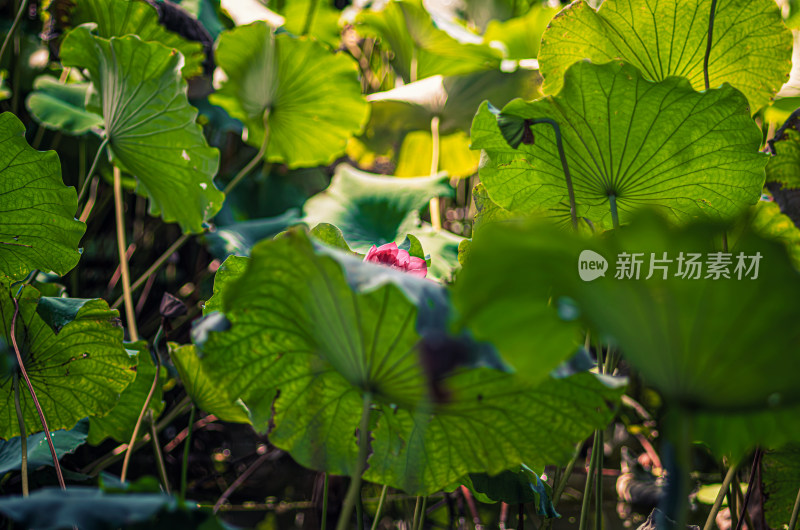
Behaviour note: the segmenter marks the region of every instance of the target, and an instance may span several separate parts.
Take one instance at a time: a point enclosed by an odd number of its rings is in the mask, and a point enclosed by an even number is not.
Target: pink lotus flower
[[[378,247],[372,246],[364,258],[363,262],[370,262],[388,266],[394,269],[400,270],[421,278],[425,278],[427,274],[427,265],[425,260],[420,258],[411,256],[408,251],[397,248],[396,243],[392,242]]]

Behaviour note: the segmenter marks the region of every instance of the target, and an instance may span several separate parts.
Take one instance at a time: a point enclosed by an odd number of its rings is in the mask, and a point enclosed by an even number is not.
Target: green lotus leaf
[[[219,165],[219,152],[208,145],[201,128],[195,121],[198,111],[188,103],[185,82],[177,72],[183,62],[181,55],[157,43],[142,41],[138,36],[113,37],[109,40],[92,35],[88,25],[72,29],[62,43],[61,54],[63,65],[88,69],[94,89],[87,109],[102,114],[104,122],[103,136],[115,163],[136,177],[136,192],[150,198],[150,214],[162,217],[165,222],[178,222],[184,232],[197,233],[203,231],[203,222],[213,216],[221,207],[224,196],[215,186],[213,180]]]
[[[679,9],[673,0],[608,0],[596,12],[583,0],[571,4],[555,17],[543,35],[539,58],[546,93],[554,94],[560,91],[563,77],[571,64],[586,59],[599,63],[620,59],[638,68],[645,79],[659,81],[675,76],[686,77],[696,90],[705,88],[703,68],[707,40],[711,0],[691,0],[681,4]],[[771,0],[728,0],[717,5],[708,71],[711,88],[728,83],[745,93],[752,114],[766,104],[780,89],[791,69],[792,35],[782,22],[780,8]]]
[[[227,331],[210,333],[206,341],[198,344],[202,361],[216,383],[243,398],[259,431],[271,426],[270,442],[288,451],[301,465],[338,474],[353,474],[358,450],[354,433],[358,426],[364,393],[372,397],[373,451],[365,478],[420,494],[436,491],[470,472],[500,472],[523,459],[568,460],[576,442],[609,421],[613,413],[604,404],[619,396],[621,389],[616,382],[602,381],[589,374],[550,382],[535,388],[498,369],[503,366],[492,350],[446,335],[448,312],[445,291],[435,283],[361,261],[331,249],[314,249],[303,232],[295,230],[280,238],[256,245],[245,271],[237,279],[228,278],[222,288],[223,309],[232,326]],[[431,395],[439,395],[443,402],[431,403]],[[456,353],[445,355],[442,349],[455,348]]]
[[[330,164],[344,152],[348,138],[362,130],[367,118],[368,107],[361,92],[357,65],[352,58],[342,53],[332,54],[322,45],[307,38],[296,38],[286,33],[276,35],[265,22],[255,22],[246,26],[237,27],[220,35],[216,51],[216,60],[227,77],[218,91],[210,96],[210,101],[223,108],[247,127],[246,142],[261,147],[265,133],[264,112],[268,111],[266,125],[269,130],[266,160],[285,163],[291,168]]]
[[[280,215],[261,219],[253,219],[222,226],[217,226],[214,230],[203,236],[209,247],[209,252],[218,259],[226,259],[230,254],[249,256],[250,249],[260,240],[272,237],[299,221],[297,210],[292,209]]]
[[[518,60],[525,59],[534,59],[538,57],[542,35],[551,20],[559,10],[540,4],[534,4],[526,14],[522,16],[503,21],[495,19],[488,22],[484,36],[484,41],[488,42],[497,41],[502,42],[506,49],[505,58]]]
[[[751,222],[754,230],[765,237],[783,242],[796,268],[800,271],[800,229],[797,228],[791,218],[781,213],[779,206],[775,202],[760,201],[754,209],[753,216]]]
[[[452,194],[452,190],[443,176],[433,177],[399,178],[377,175],[357,170],[346,164],[340,164],[337,168],[330,186],[323,192],[309,199],[304,205],[305,215],[303,221],[312,226],[322,223],[333,224],[341,230],[346,241],[352,250],[364,254],[373,246],[392,242],[401,243],[408,233],[416,236],[431,257],[430,276],[434,278],[448,278],[457,264],[457,246],[462,238],[445,231],[435,233],[420,221],[418,211],[429,203],[432,197]]]
[[[94,128],[102,126],[103,120],[101,116],[86,110],[85,105],[87,93],[90,87],[90,83],[81,83],[65,84],[50,76],[40,76],[34,82],[34,91],[27,97],[26,106],[38,123],[48,128],[72,135],[81,135]]]
[[[331,247],[336,248],[350,254],[363,258],[363,255],[357,253],[352,250],[345,239],[343,232],[337,226],[327,223],[320,223],[312,228],[309,232],[315,239]],[[423,257],[416,254],[410,252],[410,256]]]
[[[563,379],[548,379],[533,387],[518,376],[484,368],[455,373],[443,382],[449,393],[449,401],[426,409],[384,408],[373,433],[372,453],[365,479],[400,488],[411,494],[428,494],[456,481],[468,473],[485,473],[495,475],[524,461],[539,468],[547,464],[566,464],[573,454],[575,445],[591,434],[592,429],[605,428],[615,414],[605,403],[618,401],[624,390],[623,381],[582,373]]]
[[[478,171],[479,154],[469,149],[470,142],[468,136],[461,131],[441,137],[439,141],[439,170],[445,172],[452,177],[462,178],[472,176]],[[430,174],[431,163],[433,150],[433,142],[431,133],[426,131],[414,131],[405,136],[398,157],[398,163],[394,174],[398,177],[414,177]]]
[[[105,301],[98,299],[86,300],[73,320],[62,327],[57,335],[37,312],[39,294],[33,287],[25,287],[19,298],[20,309],[15,328],[17,341],[27,371],[51,430],[70,429],[81,419],[90,416],[101,416],[114,409],[120,395],[133,380],[135,363],[125,351],[122,341],[123,332],[118,322],[118,311],[109,309]],[[0,438],[8,439],[20,434],[14,403],[11,377],[0,380],[0,393],[3,397],[5,413],[0,416]],[[3,284],[0,299],[0,336],[9,346],[14,308],[9,285]],[[43,430],[28,389],[23,387],[19,393],[26,429],[29,434]]]
[[[223,421],[237,423],[250,423],[246,407],[240,400],[231,397],[224,387],[217,386],[205,371],[204,367],[197,354],[194,345],[182,345],[170,344],[170,356],[177,370],[186,391],[198,408],[214,415]]]
[[[187,40],[177,34],[167,30],[159,24],[159,15],[155,8],[144,0],[77,0],[70,16],[70,25],[77,26],[90,22],[96,24],[96,34],[106,39],[134,34],[144,41],[160,43],[170,48],[177,49],[185,57],[185,62],[182,66],[181,72],[184,77],[189,78],[202,73],[202,65],[205,59],[202,43]]]
[[[85,230],[85,224],[74,219],[77,203],[75,190],[63,184],[58,156],[54,151],[40,152],[33,149],[26,143],[24,126],[11,112],[0,114],[0,141],[3,145],[0,155],[0,273],[15,279],[23,279],[32,269],[51,270],[63,276],[76,265],[79,259],[78,246]]]
[[[655,83],[644,80],[635,68],[618,62],[601,65],[582,62],[570,66],[561,93],[531,102],[513,100],[500,112],[485,103],[479,110],[472,125],[472,147],[485,150],[479,174],[491,199],[503,208],[525,212],[568,208],[568,192],[552,126],[532,123],[526,120],[551,119],[560,126],[567,163],[571,174],[579,216],[603,225],[611,225],[610,197],[615,197],[620,223],[626,223],[632,211],[643,206],[658,207],[682,221],[701,216],[728,218],[760,199],[767,157],[758,151],[762,134],[751,120],[744,97],[731,86],[700,93],[693,90],[685,79],[674,77]]]
[[[240,256],[231,255],[221,264],[215,275],[212,297],[204,303],[203,312],[204,316],[215,311],[222,311],[222,297],[221,293],[228,282],[237,279],[243,274],[249,263],[249,258]]]
[[[780,183],[783,187],[793,189],[800,188],[800,133],[793,129],[788,129],[784,134],[784,138],[774,143],[776,155],[770,158],[766,168],[766,181]]]
[[[51,437],[59,460],[64,455],[73,453],[76,449],[85,443],[88,432],[88,420],[81,420],[70,430],[60,430],[51,432]],[[53,466],[53,461],[44,432],[40,432],[27,437],[27,467],[32,470],[42,466]],[[10,471],[21,469],[22,462],[20,437],[17,436],[6,441],[0,440],[0,474],[4,475]]]
[[[100,417],[91,417],[90,422],[88,442],[92,445],[98,445],[107,438],[111,438],[121,443],[126,443],[130,442],[133,430],[152,386],[156,370],[147,343],[142,341],[135,343],[126,343],[126,349],[129,355],[136,363],[134,380],[122,393],[118,402],[110,412]],[[163,395],[163,385],[167,377],[166,369],[162,367],[160,380],[148,407],[153,412],[154,418],[158,417],[164,408]]]
[[[800,331],[794,323],[800,318],[800,307],[784,302],[800,295],[800,278],[782,244],[741,227],[729,253],[718,255],[723,227],[704,221],[677,229],[650,211],[625,228],[600,241],[566,233],[537,223],[487,225],[476,235],[462,279],[467,280],[470,267],[486,276],[501,275],[507,261],[525,265],[525,276],[507,276],[506,287],[497,291],[497,298],[506,298],[524,290],[550,289],[551,298],[571,297],[585,321],[616,345],[647,382],[657,388],[671,404],[693,411],[728,412],[763,411],[800,404],[800,390],[795,381],[800,365]],[[598,256],[579,258],[585,250],[595,251],[607,261],[608,268],[586,277],[589,259],[600,262]],[[641,261],[638,280],[635,268],[627,267],[637,252]],[[719,258],[720,274],[714,273],[715,256]],[[477,276],[461,289],[476,285]],[[780,329],[782,333],[767,333],[768,329]],[[700,267],[691,266],[691,257]],[[585,282],[578,276],[583,269]]]
[[[692,432],[693,438],[702,441],[716,455],[720,458],[724,456],[734,461],[746,458],[756,446],[766,449],[777,449],[800,440],[800,424],[797,420],[800,415],[800,405],[792,404],[785,406],[775,406],[759,410],[755,409],[740,411],[733,410],[720,412],[708,411],[699,411],[693,414]]]
[[[521,464],[518,470],[507,470],[495,476],[490,476],[486,474],[469,474],[463,483],[473,492],[482,496],[481,502],[504,502],[508,504],[514,504],[534,502],[538,513],[547,517],[559,517],[552,503],[552,489],[547,483],[542,481],[537,473],[524,464]]]
[[[764,504],[764,514],[769,528],[783,528],[790,520],[794,503],[797,497],[797,493],[800,488],[800,445],[795,444],[778,451],[765,452],[762,461],[762,479],[766,500]]]
[[[419,0],[391,0],[380,11],[364,10],[356,18],[357,29],[363,34],[379,38],[382,42],[393,54],[392,65],[407,83],[435,75],[455,75],[487,70],[499,70],[502,54],[486,44],[470,42],[461,43],[436,25]]]
[[[333,49],[338,48],[341,41],[341,30],[339,24],[341,12],[333,6],[330,0],[317,1],[313,0],[280,0],[276,2],[270,2],[270,7],[274,9],[285,18],[284,29],[294,35],[302,35],[305,28],[307,17],[313,5],[314,13],[308,34],[312,36]]]

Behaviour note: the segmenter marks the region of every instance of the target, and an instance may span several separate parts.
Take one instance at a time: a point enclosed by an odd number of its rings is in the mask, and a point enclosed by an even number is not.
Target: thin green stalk
[[[573,470],[580,456],[580,450],[583,443],[579,443],[572,458],[567,465],[561,478],[554,490],[553,501],[553,506],[556,508],[566,487]]]
[[[615,229],[619,228],[619,222],[617,204],[616,197],[613,193],[608,196],[609,200],[610,210],[611,211],[613,227]]]
[[[86,140],[84,137],[80,137],[79,142],[78,152],[79,156],[78,179],[78,189],[82,189],[85,181],[86,161]]]
[[[378,505],[376,511],[372,526],[371,525],[371,530],[377,530],[378,525],[379,523],[382,510],[386,497],[388,489],[388,485],[384,485],[382,489]]]
[[[425,520],[428,498],[427,496],[423,496],[422,501],[419,518],[419,524],[416,530],[423,530]]]
[[[570,202],[570,212],[573,229],[577,230],[578,225],[576,209],[576,203],[573,185],[567,162],[563,145],[561,132],[558,123],[551,119],[547,118],[526,120],[526,123],[533,125],[543,123],[551,125],[555,132],[557,148],[564,173]]]
[[[712,45],[714,24],[717,0],[712,0],[710,9],[708,29],[707,45],[704,57],[703,69],[705,90],[709,90],[710,86],[710,82],[708,70],[709,66],[709,61]]]
[[[153,396],[157,388],[160,376],[161,362],[158,348],[158,344],[163,334],[163,326],[160,326],[157,333],[154,341],[155,355],[155,361],[156,367],[154,379],[148,394],[138,417],[124,458],[120,478],[120,480],[123,484],[126,480],[130,459],[135,447],[136,438]]]
[[[322,514],[321,527],[320,525],[321,530],[326,530],[327,523],[328,503],[329,477],[328,473],[324,473],[323,497]]]
[[[366,467],[366,463],[369,449],[369,417],[372,399],[372,392],[365,392],[363,398],[362,414],[361,418],[358,441],[359,448],[358,459],[354,473],[347,491],[343,507],[337,525],[337,530],[346,530],[350,525],[350,521],[357,497],[361,494],[361,477]]]
[[[270,131],[268,120],[270,113],[270,109],[265,109],[263,117],[263,122],[265,130],[263,139],[259,150],[254,158],[243,168],[237,174],[228,184],[222,192],[227,196],[249,172],[263,159],[267,151],[269,143]]]
[[[318,0],[310,0],[309,5],[303,29],[301,35],[303,36],[309,33],[314,21],[316,14],[318,6]]]
[[[596,482],[595,489],[595,526],[596,530],[602,530],[602,523],[603,519],[602,515],[603,489],[602,479],[603,477],[602,469],[603,471],[604,449],[604,433],[601,429],[595,432],[598,439],[597,450]]]
[[[418,525],[419,517],[419,513],[421,505],[421,496],[417,496],[416,499],[413,517],[411,528],[411,530],[416,530]]]
[[[194,423],[196,412],[196,407],[193,403],[192,405],[189,418],[187,435],[184,444],[183,457],[181,471],[180,500],[183,504],[186,498],[187,485],[188,467],[188,460],[190,452],[192,437]]]
[[[793,509],[789,523],[788,530],[794,530],[796,526],[798,518],[798,515],[800,515],[800,491],[799,489],[797,497],[794,504]]]
[[[21,468],[22,490],[24,498],[29,496],[28,473],[27,436],[24,419],[21,407],[20,396],[20,391],[19,374],[15,373],[13,377],[14,403],[19,424],[20,436],[21,458]]]
[[[43,125],[39,125],[36,132],[34,137],[31,143],[32,148],[38,150],[39,146],[40,146],[44,136],[45,128]]]
[[[431,119],[432,151],[430,176],[434,177],[438,174],[440,150],[440,138],[439,129],[440,119],[437,115]],[[440,231],[442,227],[440,207],[439,196],[431,198],[429,206],[430,208],[431,223],[435,231]]]
[[[738,463],[730,466],[725,476],[721,487],[709,514],[705,524],[702,530],[712,530],[714,526],[716,517],[722,505],[725,496],[738,469]]]
[[[364,530],[363,504],[363,499],[360,493],[356,498],[356,504],[355,508],[356,512],[356,523],[357,521],[356,528],[358,530]]]
[[[18,301],[15,297],[11,297],[15,307],[13,314],[10,331],[12,344],[17,360],[20,373],[22,374],[35,407],[39,416],[52,458],[58,482],[62,490],[66,490],[66,486],[47,422],[42,408],[24,365],[18,344],[16,338],[16,324],[19,311]]]
[[[736,530],[741,530],[745,519],[750,517],[747,508],[748,507],[752,492],[756,489],[754,481],[758,475],[758,470],[760,465],[762,454],[761,449],[757,447],[755,453],[750,473],[748,488],[742,505]],[[749,521],[749,528],[753,528],[752,522]]]
[[[23,0],[21,3],[11,27],[3,42],[2,47],[0,47],[0,63],[1,63],[6,49],[14,34],[20,22],[28,3],[28,0]]]
[[[595,472],[597,463],[598,445],[599,438],[597,433],[600,431],[595,431],[594,436],[592,449],[589,466],[586,479],[580,517],[579,530],[586,530],[587,528],[589,512],[589,507],[593,484],[592,480]]]
[[[152,410],[148,410],[148,421],[150,425],[151,439],[153,446],[156,463],[160,478],[166,494],[170,495],[171,493],[165,465],[156,428],[155,421],[153,415]]]
[[[88,172],[81,182],[82,183],[78,195],[77,201],[79,204],[87,191],[88,191],[92,176],[95,170],[101,155],[108,144],[108,139],[104,139],[98,149]]]
[[[114,186],[113,184],[116,222],[116,234],[117,246],[120,264],[121,279],[126,318],[128,326],[128,331],[131,341],[138,341],[138,333],[135,316],[127,257],[127,245],[125,239],[125,230],[122,186],[121,181],[121,170],[115,165],[113,169]]]

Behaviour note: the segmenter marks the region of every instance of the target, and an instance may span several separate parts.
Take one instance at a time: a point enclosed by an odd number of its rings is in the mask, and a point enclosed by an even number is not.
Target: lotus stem
[[[712,0],[710,10],[708,29],[707,45],[704,57],[703,69],[705,90],[709,90],[710,86],[710,82],[708,70],[709,66],[709,61],[712,45],[714,24],[717,0]]]
[[[595,435],[598,440],[597,443],[597,455],[595,493],[595,526],[596,530],[602,530],[602,524],[603,520],[602,513],[603,491],[603,486],[602,482],[603,476],[604,446],[604,434],[603,430],[598,430]]]
[[[794,504],[793,509],[790,520],[788,526],[788,530],[794,530],[797,524],[798,516],[800,513],[800,491],[799,489],[797,497]]]
[[[329,474],[324,472],[323,495],[322,513],[321,518],[322,518],[320,526],[321,530],[326,530],[327,522],[328,505],[329,483]]]
[[[192,405],[189,418],[187,434],[184,443],[184,447],[181,471],[180,501],[184,502],[186,498],[188,469],[188,460],[190,451],[192,435],[196,411],[196,407],[193,403]]]
[[[570,212],[573,229],[577,230],[578,225],[574,189],[565,154],[560,127],[556,121],[548,118],[536,119],[526,120],[526,124],[533,125],[543,123],[550,125],[554,130],[556,138],[557,149],[559,153],[560,159],[564,173],[567,187],[570,205]]]
[[[23,0],[20,5],[13,22],[11,27],[3,42],[2,47],[0,47],[0,63],[4,55],[5,51],[19,24],[27,6],[29,0]]]
[[[372,526],[371,525],[371,530],[377,530],[378,525],[379,523],[382,510],[386,497],[388,489],[387,484],[382,487],[381,493]]]
[[[421,505],[421,496],[417,496],[416,499],[413,517],[411,528],[411,530],[416,530],[418,525],[419,517],[419,513]]]
[[[580,517],[579,530],[586,530],[588,522],[589,508],[593,483],[593,476],[597,467],[597,460],[599,436],[599,430],[594,433],[592,449],[585,485]]]
[[[725,496],[737,471],[738,471],[739,464],[738,462],[730,466],[725,476],[721,487],[719,491],[703,528],[703,530],[713,530],[716,517],[722,505]]]
[[[82,180],[82,184],[77,198],[77,202],[80,203],[89,188],[89,184],[91,181],[91,177],[95,170],[101,155],[108,144],[108,139],[104,139],[97,151],[88,172]]]
[[[611,211],[613,228],[618,230],[619,226],[618,210],[617,206],[616,197],[613,193],[608,195],[609,200],[610,210]]]
[[[754,483],[761,461],[763,453],[760,448],[756,448],[752,466],[751,469],[749,482],[749,486],[742,505],[738,523],[736,529],[737,530],[741,530],[745,519],[748,515],[747,508],[748,507],[752,492],[756,488]],[[752,529],[752,524],[748,526]]]
[[[12,344],[18,363],[19,369],[22,374],[40,419],[45,435],[51,455],[56,473],[58,482],[62,490],[67,490],[56,452],[45,416],[42,408],[24,365],[18,344],[16,340],[16,324],[19,311],[18,300],[12,296],[12,300],[14,304],[15,308],[12,319],[10,332]]]
[[[21,460],[21,476],[23,497],[29,496],[28,473],[27,442],[27,437],[23,413],[21,408],[19,374],[15,373],[13,377],[14,403],[19,426],[20,434]]]
[[[123,296],[129,335],[132,341],[138,341],[138,333],[136,325],[134,307],[133,303],[126,249],[123,204],[121,177],[121,172],[119,168],[114,166],[113,172],[114,178],[114,193],[116,220],[117,244],[120,263],[121,278],[123,289]]]
[[[423,530],[424,525],[427,506],[428,496],[422,496],[422,502],[419,517],[419,524],[416,530]]]
[[[263,139],[256,156],[247,163],[228,184],[222,192],[227,196],[239,183],[265,156],[268,148],[270,135],[270,130],[268,121],[270,113],[270,108],[265,109],[263,117],[262,117],[265,130]]]
[[[166,494],[170,495],[171,493],[162,452],[161,449],[152,410],[149,410],[147,414],[151,433],[151,439],[153,446],[154,454],[158,471]]]
[[[438,116],[434,116],[431,120],[432,151],[430,176],[435,177],[438,173],[439,163],[440,141],[439,127],[440,119]],[[431,223],[435,231],[440,231],[442,228],[440,206],[439,197],[433,197],[430,201],[430,209]]]
[[[148,409],[153,396],[157,388],[160,376],[161,361],[158,351],[158,344],[163,334],[163,326],[160,326],[156,335],[154,342],[156,365],[155,375],[149,391],[136,422],[130,441],[127,448],[123,462],[120,478],[121,483],[125,483],[131,456],[135,448],[135,443],[144,418]]]
[[[350,525],[350,521],[357,497],[361,495],[361,489],[362,475],[366,467],[369,448],[369,416],[372,400],[372,396],[371,392],[365,392],[363,399],[362,414],[360,424],[358,442],[359,448],[358,459],[354,473],[347,491],[343,507],[337,525],[337,530],[346,530]]]

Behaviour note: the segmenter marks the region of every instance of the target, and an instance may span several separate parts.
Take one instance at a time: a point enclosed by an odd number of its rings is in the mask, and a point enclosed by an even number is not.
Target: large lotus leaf
[[[182,503],[175,497],[158,493],[107,493],[98,489],[72,485],[65,491],[55,488],[40,488],[27,497],[7,495],[0,499],[0,513],[24,528],[35,528],[43,530],[56,530],[75,526],[83,530],[104,530],[120,528],[147,528],[151,529],[188,528],[218,529],[224,527],[207,511],[199,511],[194,503]]]
[[[544,123],[531,126],[528,120],[550,119],[559,124],[579,214],[604,225],[610,225],[610,195],[615,197],[621,223],[625,223],[632,211],[642,206],[656,206],[684,221],[699,216],[730,217],[760,198],[767,157],[758,151],[762,133],[751,120],[743,94],[729,86],[705,92],[695,92],[684,78],[671,77],[659,83],[645,81],[634,67],[619,63],[598,65],[580,61],[569,68],[560,94],[531,102],[513,100],[499,113],[486,104],[482,105],[472,125],[473,147],[485,150],[479,173],[491,199],[503,208],[527,212],[567,205],[568,193],[552,127]],[[533,139],[524,141],[529,127]]]
[[[306,25],[309,14],[313,8],[313,17],[307,33],[322,42],[334,49],[338,48],[341,40],[341,30],[339,24],[341,12],[333,6],[330,0],[274,0],[268,4],[286,19],[282,27],[287,31],[295,35],[302,35]]]
[[[483,368],[467,370],[442,380],[446,373],[430,367],[433,360],[460,366],[502,366],[490,355],[474,349],[444,352],[456,343],[441,340],[447,321],[445,294],[436,284],[339,254],[329,257],[333,250],[319,250],[317,254],[302,232],[292,230],[284,237],[255,246],[246,271],[222,285],[223,309],[232,326],[228,331],[211,333],[200,347],[202,362],[218,384],[246,401],[257,429],[271,428],[270,441],[287,450],[302,465],[339,474],[352,474],[358,453],[355,434],[361,414],[363,394],[371,392],[373,403],[373,452],[366,478],[417,493],[432,493],[470,472],[498,472],[523,459],[568,460],[574,445],[594,429],[605,425],[612,415],[604,401],[617,398],[621,389],[606,385],[589,374],[551,382],[535,390],[502,371]],[[434,405],[429,399],[432,384],[443,393],[444,402]],[[423,363],[439,373],[432,382],[423,370]],[[417,349],[433,348],[424,363]]]
[[[471,150],[469,138],[465,133],[459,131],[439,138],[439,159],[438,170],[445,172],[450,176],[460,178],[472,176],[478,171],[479,154]],[[415,131],[406,135],[400,149],[395,176],[400,177],[415,177],[430,173],[433,149],[432,133],[425,131]]]
[[[721,412],[707,411],[694,412],[692,434],[695,440],[702,441],[715,454],[720,458],[726,456],[734,461],[744,458],[757,446],[766,449],[781,448],[787,444],[800,441],[800,404],[770,407],[762,410],[726,411]]]
[[[323,45],[307,38],[296,38],[286,33],[276,35],[265,22],[255,22],[246,26],[237,27],[220,35],[215,58],[227,77],[218,91],[210,96],[211,102],[222,107],[233,117],[241,121],[247,128],[246,142],[257,147],[263,143],[265,131],[264,114],[269,111],[267,122],[269,130],[267,160],[285,163],[292,168],[330,164],[344,152],[348,138],[362,129],[367,119],[368,107],[361,93],[357,63],[344,53],[331,54]]]
[[[137,178],[137,192],[150,198],[150,214],[161,215],[165,222],[178,222],[184,232],[196,233],[203,231],[203,222],[213,216],[221,207],[224,196],[215,186],[213,180],[219,166],[219,152],[208,145],[201,128],[196,122],[197,110],[189,104],[186,94],[186,81],[181,78],[178,71],[183,61],[182,56],[158,43],[144,42],[138,36],[113,37],[109,40],[93,35],[86,24],[70,31],[60,47],[63,65],[87,68],[95,90],[87,108],[102,114],[104,122],[103,134],[115,162]]]
[[[582,373],[563,379],[547,379],[539,385],[530,386],[519,376],[481,368],[455,374],[443,382],[450,393],[449,401],[429,408],[421,407],[417,410],[384,408],[375,431],[366,479],[400,488],[412,494],[428,494],[458,480],[468,473],[497,474],[524,461],[538,467],[548,464],[565,464],[573,455],[575,444],[585,439],[593,430],[606,427],[615,414],[606,404],[618,400],[624,390],[623,381]]]
[[[779,206],[774,202],[761,201],[755,206],[751,223],[755,231],[763,236],[783,242],[796,268],[800,271],[800,229],[797,228],[791,218],[781,213]]]
[[[40,152],[33,149],[26,143],[24,126],[11,112],[0,114],[0,142],[4,146],[0,151],[0,273],[15,279],[22,279],[33,269],[51,270],[61,275],[65,274],[75,266],[79,259],[78,246],[85,230],[85,224],[74,219],[77,203],[75,190],[64,185],[61,178],[61,169],[57,154],[53,151]]]
[[[220,420],[237,423],[249,423],[248,412],[241,400],[232,398],[226,388],[216,385],[211,377],[206,373],[205,369],[198,356],[194,345],[187,345],[179,346],[170,344],[170,356],[180,376],[181,381],[187,393],[192,399],[194,404],[200,409],[217,416]]]
[[[70,430],[58,430],[50,433],[58,458],[73,452],[86,441],[88,430],[88,420],[81,420]],[[53,461],[44,432],[27,436],[27,464],[30,470],[43,466],[53,466]],[[6,441],[0,440],[0,475],[4,475],[9,471],[21,469],[21,438],[17,436]]]
[[[793,129],[789,129],[784,134],[783,139],[774,143],[776,155],[770,158],[766,168],[766,182],[779,182],[783,187],[793,189],[800,188],[800,133]]]
[[[379,38],[393,54],[392,65],[406,83],[435,75],[455,75],[499,68],[502,57],[501,53],[487,44],[465,43],[460,42],[436,26],[430,15],[419,0],[391,0],[380,11],[364,10],[356,18],[357,28],[361,33]]]
[[[85,105],[90,84],[84,83],[65,84],[50,76],[40,76],[34,82],[34,90],[27,98],[26,105],[32,116],[43,126],[72,135],[81,135],[96,127],[100,127],[103,123],[102,117],[86,110]]]
[[[539,95],[540,76],[534,71],[519,69],[510,73],[493,70],[446,77],[439,75],[430,77],[389,90],[368,95],[371,109],[370,119],[364,133],[359,139],[364,145],[377,154],[384,155],[400,146],[405,136],[414,131],[431,132],[431,121],[434,116],[440,117],[439,131],[443,137],[459,131],[468,132],[476,109],[481,102],[488,99],[502,106],[517,96],[531,100]],[[442,157],[446,157],[446,149],[441,145],[440,152]],[[429,172],[429,165],[424,174]]]
[[[354,251],[366,253],[372,245],[380,245],[391,242],[401,242],[407,233],[412,232],[419,227],[418,211],[429,203],[431,198],[451,194],[452,190],[444,176],[408,178],[401,179],[359,171],[346,164],[339,164],[330,185],[325,191],[309,199],[304,205],[305,215],[304,221],[312,227],[320,223],[333,224],[342,230],[346,240]]]
[[[275,425],[270,434],[271,443],[289,450],[295,459],[306,465],[345,474],[353,472],[357,447],[349,442],[361,414],[361,393],[370,390],[380,402],[414,403],[427,398],[428,388],[417,354],[416,308],[397,286],[389,285],[363,292],[355,292],[348,284],[340,266],[333,258],[316,256],[312,245],[302,232],[291,231],[284,237],[254,246],[247,269],[237,278],[229,278],[223,288],[223,309],[233,325],[229,331],[211,334],[200,350],[207,373],[234,396],[240,396],[249,408],[256,429],[265,430],[271,418]],[[384,268],[371,264],[361,264],[373,271]],[[436,289],[435,283],[426,282],[425,288]],[[278,388],[281,397],[272,405]],[[309,422],[300,429],[296,425],[302,421]]]
[[[495,293],[498,298],[550,286],[553,300],[566,296],[574,300],[584,319],[618,347],[648,383],[659,389],[672,404],[691,410],[717,413],[776,410],[800,404],[800,389],[795,378],[800,366],[800,330],[795,324],[800,316],[800,307],[785,302],[800,295],[800,274],[794,269],[783,245],[741,229],[729,253],[718,254],[723,227],[702,221],[680,229],[672,227],[663,219],[650,212],[603,240],[592,240],[534,223],[485,225],[475,238],[464,276],[472,266],[486,276],[502,275],[508,261],[515,263],[524,274],[506,276],[506,286]],[[580,281],[579,257],[585,249],[597,252],[609,263],[605,271],[599,258],[582,256],[584,277],[590,271],[588,260],[597,262],[593,281]],[[627,258],[641,260],[638,277],[635,268],[624,267]],[[714,274],[715,256],[720,258],[718,269],[728,274]],[[463,286],[465,296],[478,279],[475,275],[472,282]],[[699,268],[691,265],[693,257]]]
[[[794,504],[800,488],[800,445],[795,444],[778,451],[766,452],[762,460],[762,478],[766,500],[764,507],[764,514],[769,528],[783,528],[790,520]]]
[[[539,59],[547,93],[554,94],[561,90],[563,77],[571,64],[587,58],[596,63],[620,59],[638,68],[647,80],[664,80],[671,76],[685,76],[695,89],[702,90],[704,86],[703,62],[707,43],[711,0],[688,0],[678,5],[674,0],[606,0],[596,12],[583,0],[574,2],[555,17],[543,35]],[[773,0],[725,0],[717,4],[708,72],[711,87],[717,87],[724,83],[729,83],[743,92],[750,104],[750,110],[753,114],[777,93],[791,69],[792,34],[782,23],[780,9]]]
[[[101,417],[91,417],[88,442],[92,445],[97,445],[109,437],[121,443],[129,443],[134,428],[147,396],[150,391],[155,375],[155,366],[147,345],[144,341],[125,345],[131,358],[136,360],[135,377],[133,381],[122,393],[118,402],[110,412]],[[163,384],[166,380],[167,374],[163,367],[161,377],[148,408],[153,412],[155,419],[161,413],[164,407],[163,397]]]
[[[123,333],[118,321],[118,311],[109,309],[105,301],[98,299],[85,301],[73,320],[62,327],[57,335],[36,311],[39,295],[33,287],[26,287],[21,294],[19,302],[20,309],[15,330],[23,361],[51,430],[70,429],[83,417],[106,415],[116,404],[120,395],[133,380],[135,363],[126,352],[122,344]],[[20,434],[15,411],[11,377],[0,380],[0,393],[3,397],[5,413],[0,416],[0,438],[7,439]],[[10,335],[14,306],[10,296],[11,290],[7,284],[2,286],[0,301],[0,335],[7,344],[11,344]],[[22,388],[20,394],[22,409],[28,434],[42,431],[40,420],[27,388]]]
[[[144,41],[158,42],[170,48],[177,49],[185,58],[185,63],[182,67],[182,75],[188,78],[202,73],[202,63],[206,60],[202,43],[187,40],[177,34],[167,30],[159,24],[159,15],[155,8],[144,0],[77,0],[70,16],[70,25],[77,26],[89,22],[96,23],[96,34],[106,39],[133,34],[138,36]]]
[[[484,33],[484,40],[488,42],[497,41],[502,42],[506,49],[505,58],[510,59],[534,59],[538,57],[542,35],[551,20],[558,10],[538,3],[533,5],[525,15],[503,21],[495,19],[489,22]]]

